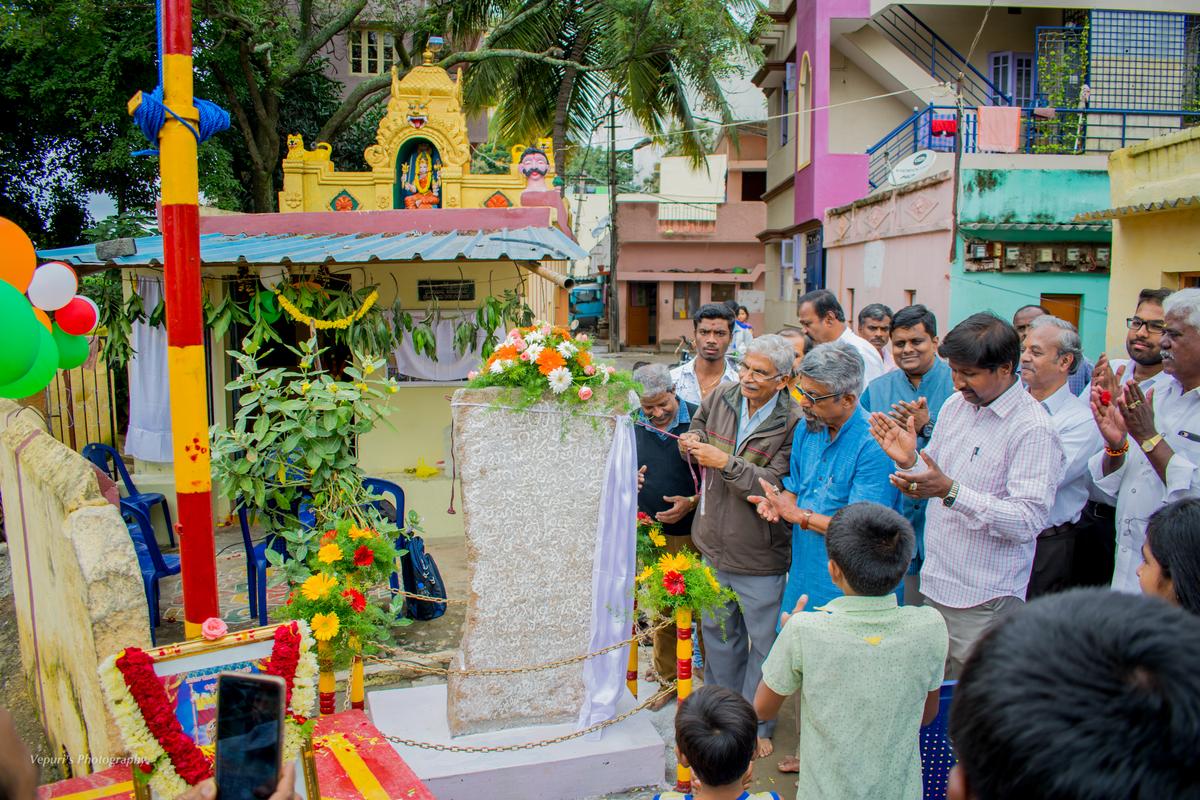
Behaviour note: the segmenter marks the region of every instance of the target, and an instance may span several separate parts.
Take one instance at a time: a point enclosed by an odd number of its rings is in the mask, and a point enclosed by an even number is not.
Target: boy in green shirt
[[[787,696],[800,692],[800,768],[797,798],[801,800],[918,800],[923,795],[918,729],[936,716],[949,638],[943,618],[933,607],[898,607],[894,591],[908,568],[914,550],[914,533],[909,521],[893,510],[874,503],[855,503],[836,512],[825,535],[831,579],[846,594],[809,613],[802,613],[808,596],[802,596],[793,614],[785,615],[783,627],[763,667],[763,676],[754,701],[759,720],[773,719]]]

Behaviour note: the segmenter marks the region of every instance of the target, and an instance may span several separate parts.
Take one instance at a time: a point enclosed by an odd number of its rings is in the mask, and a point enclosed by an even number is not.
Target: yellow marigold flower
[[[363,370],[364,374],[369,375],[373,373],[376,369],[374,365],[370,363],[368,363],[363,366]]]
[[[657,547],[662,547],[666,545],[666,540],[664,535],[658,529],[651,528],[648,532],[648,536],[652,544],[653,544]]]
[[[398,386],[394,385],[389,385],[388,388],[389,393],[396,393],[398,390]]]
[[[721,588],[719,583],[716,579],[711,569],[707,565],[704,569],[705,575],[709,583],[714,590],[719,592]]]
[[[335,637],[338,633],[340,628],[340,621],[337,615],[332,613],[316,613],[311,620],[311,624],[313,635],[319,641],[328,641]]]
[[[329,387],[329,391],[332,392],[336,392],[337,390],[337,384],[335,383],[331,383]]]
[[[305,382],[300,385],[299,390],[298,390],[300,394],[304,394],[311,388],[311,384],[309,382]]]
[[[642,572],[637,576],[637,582],[644,582],[654,575],[654,568],[649,566],[644,568]]]
[[[680,553],[670,555],[664,554],[658,561],[658,568],[664,573],[673,570],[682,573],[694,566],[686,554]]]
[[[357,388],[361,391],[367,391],[369,386],[364,382],[359,382],[354,384],[356,388]]]
[[[352,540],[356,540],[368,538],[372,538],[376,532],[372,529],[365,529],[355,526],[351,526],[348,532],[349,535]]]
[[[334,563],[342,559],[343,554],[339,546],[335,542],[331,542],[322,546],[318,552],[318,560],[323,563],[328,564]]]
[[[321,599],[332,589],[336,586],[336,580],[327,574],[321,573],[317,573],[305,580],[301,587],[302,594],[309,600],[315,601]]]

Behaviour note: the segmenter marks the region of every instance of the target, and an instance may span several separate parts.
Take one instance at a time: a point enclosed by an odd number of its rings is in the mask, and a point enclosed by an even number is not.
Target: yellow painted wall
[[[1109,354],[1124,356],[1125,327],[1124,319],[1132,313],[1138,292],[1145,288],[1179,288],[1181,274],[1200,272],[1200,210],[1170,210],[1122,217],[1114,220],[1112,266],[1109,287],[1109,310],[1106,341]],[[1200,195],[1200,129],[1192,128],[1115,151],[1110,155],[1109,166],[1112,206],[1116,208]]]

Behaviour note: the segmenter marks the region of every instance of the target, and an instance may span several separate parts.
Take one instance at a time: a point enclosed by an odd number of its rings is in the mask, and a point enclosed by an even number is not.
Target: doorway
[[[1052,315],[1058,318],[1071,323],[1078,331],[1079,325],[1082,299],[1082,295],[1076,294],[1042,294],[1040,298],[1040,305]]]
[[[628,286],[628,312],[626,318],[626,344],[630,346],[647,346],[657,343],[657,283],[649,282],[630,282]]]

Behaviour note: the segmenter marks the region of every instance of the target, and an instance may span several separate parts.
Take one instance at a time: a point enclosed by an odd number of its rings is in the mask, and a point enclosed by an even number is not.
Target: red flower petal
[[[363,567],[369,566],[374,562],[375,555],[372,549],[366,545],[361,545],[354,551],[354,562],[356,566]]]

